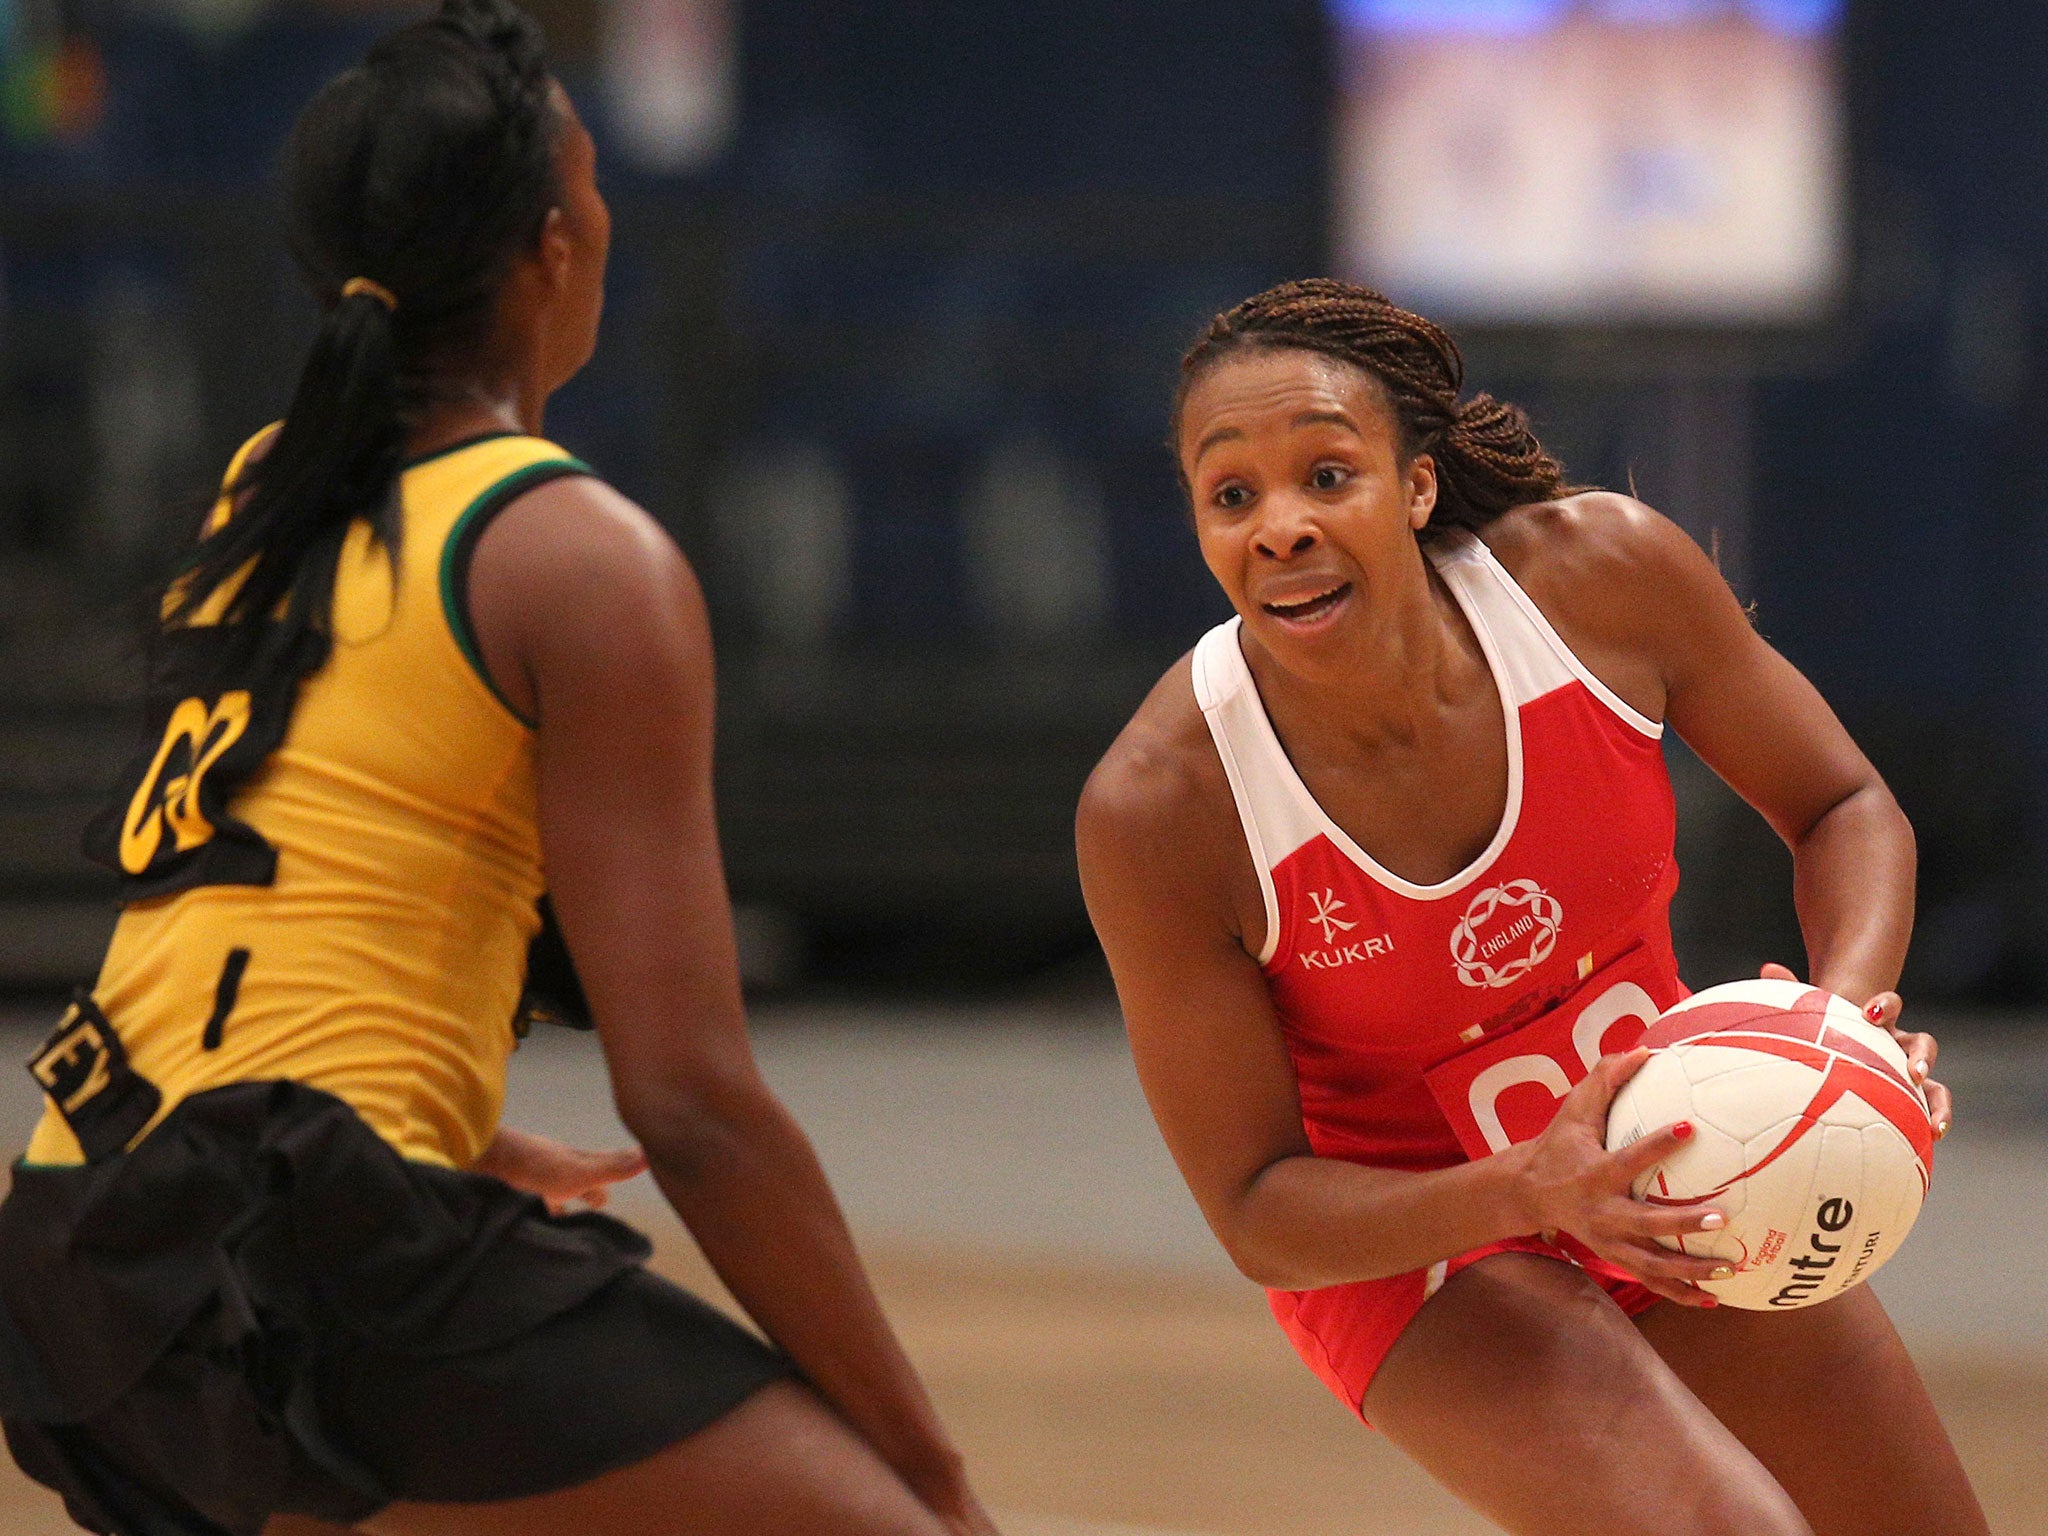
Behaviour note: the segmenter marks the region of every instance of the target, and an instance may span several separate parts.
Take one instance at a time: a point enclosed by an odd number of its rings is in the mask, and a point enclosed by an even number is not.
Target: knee
[[[1690,1536],[1814,1536],[1814,1530],[1788,1494],[1764,1468],[1752,1460],[1745,1466],[1733,1466],[1701,1480],[1690,1523],[1681,1520],[1665,1528],[1672,1533],[1683,1531]]]

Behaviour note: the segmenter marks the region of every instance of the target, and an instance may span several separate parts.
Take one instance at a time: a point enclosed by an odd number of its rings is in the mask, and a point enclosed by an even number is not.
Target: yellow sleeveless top
[[[513,434],[469,442],[407,467],[400,482],[396,565],[361,522],[352,529],[337,569],[330,658],[301,685],[279,745],[232,798],[232,817],[276,850],[270,884],[209,882],[124,907],[93,993],[137,1069],[163,1092],[163,1114],[187,1095],[235,1081],[289,1078],[337,1095],[406,1157],[460,1168],[478,1157],[495,1132],[542,879],[532,732],[491,687],[467,627],[463,581],[474,536],[512,497],[544,479],[589,471],[552,443]],[[159,849],[194,849],[216,833],[198,807],[206,769],[246,726],[248,692],[179,702],[120,822],[120,862],[131,876]],[[76,1137],[48,1103],[26,1159],[53,1165],[83,1161]],[[230,484],[257,440],[229,468]]]

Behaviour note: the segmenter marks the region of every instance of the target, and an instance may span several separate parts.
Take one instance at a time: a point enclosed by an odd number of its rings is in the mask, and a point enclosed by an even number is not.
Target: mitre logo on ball
[[[1450,947],[1459,980],[1467,986],[1493,988],[1507,986],[1541,964],[1553,952],[1562,920],[1561,904],[1532,880],[1519,879],[1485,889],[1474,898],[1451,934]]]

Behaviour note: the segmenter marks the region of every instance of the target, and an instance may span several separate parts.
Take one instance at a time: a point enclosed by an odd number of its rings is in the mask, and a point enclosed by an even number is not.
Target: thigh
[[[360,1523],[369,1536],[582,1536],[597,1530],[615,1536],[946,1536],[942,1525],[854,1432],[806,1388],[786,1380],[764,1388],[714,1424],[645,1460],[575,1487],[524,1499],[488,1504],[396,1504]]]
[[[1519,1536],[1811,1536],[1793,1501],[1737,1437],[1721,1424],[1648,1344],[1600,1286],[1576,1266],[1534,1255],[1508,1252],[1479,1261],[1450,1278],[1396,1340],[1366,1395],[1365,1413],[1384,1434],[1462,1500]]]
[[[1636,1320],[1642,1334],[1691,1390],[1735,1433],[1790,1493],[1820,1536],[1981,1536],[1989,1527],[1918,1373],[1875,1293],[1864,1285],[1820,1305],[1782,1313],[1658,1306]]]

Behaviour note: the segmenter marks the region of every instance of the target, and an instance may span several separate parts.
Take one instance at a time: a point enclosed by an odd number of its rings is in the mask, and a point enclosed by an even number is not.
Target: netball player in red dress
[[[1483,396],[1460,401],[1461,363],[1443,332],[1365,289],[1320,279],[1272,289],[1218,318],[1184,362],[1174,442],[1203,556],[1237,612],[1164,677],[1089,782],[1077,823],[1084,889],[1116,979],[1142,1083],[1170,1148],[1214,1231],[1325,1384],[1454,1492],[1508,1530],[1533,1536],[1962,1536],[1986,1524],[1912,1362],[1869,1288],[1784,1316],[1717,1308],[1699,1285],[1715,1268],[1654,1241],[1720,1220],[1633,1202],[1630,1180],[1690,1134],[1681,1124],[1614,1155],[1602,1143],[1607,1104],[1644,1054],[1627,1050],[1657,1011],[1684,996],[1669,938],[1674,808],[1659,741],[1667,723],[1772,824],[1790,847],[1812,978],[1895,1030],[1915,871],[1912,834],[1891,795],[1810,684],[1759,637],[1709,560],[1677,527],[1628,497],[1570,493],[1519,412]],[[1931,1038],[1899,1035],[1922,1080],[1935,1057]],[[1939,1131],[1952,1114],[1946,1090],[1928,1081]]]

